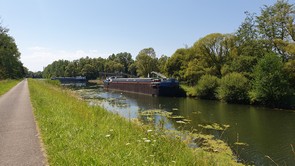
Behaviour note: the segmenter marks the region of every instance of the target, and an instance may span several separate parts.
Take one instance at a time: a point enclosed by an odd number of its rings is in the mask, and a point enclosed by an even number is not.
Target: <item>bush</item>
[[[249,101],[248,94],[249,86],[249,82],[247,78],[243,75],[239,73],[230,73],[222,78],[220,82],[220,86],[218,89],[218,98],[223,101],[225,101],[231,103],[246,103]]]
[[[196,87],[196,96],[203,99],[216,99],[216,90],[219,84],[219,80],[216,76],[208,75],[203,75],[198,82],[197,86]]]
[[[253,103],[257,103],[274,107],[278,107],[277,106],[281,107],[288,104],[286,99],[292,94],[292,90],[291,92],[288,82],[288,79],[283,69],[284,65],[281,58],[274,54],[268,54],[263,58],[259,61],[255,68],[254,73],[254,79],[253,88],[250,94],[252,104]]]

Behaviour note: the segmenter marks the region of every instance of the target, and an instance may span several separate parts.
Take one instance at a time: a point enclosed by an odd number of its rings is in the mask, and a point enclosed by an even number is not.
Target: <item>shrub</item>
[[[249,82],[247,78],[243,75],[239,73],[230,73],[222,78],[220,82],[220,86],[218,89],[218,98],[223,101],[225,101],[231,103],[247,103],[249,99],[248,98]]]
[[[274,54],[268,54],[263,58],[259,61],[255,68],[254,73],[254,79],[253,88],[250,94],[251,102],[253,103],[257,103],[275,107],[280,106],[286,105],[287,104],[285,99],[292,93],[289,87],[288,80],[286,74],[283,69],[283,63],[281,58]]]
[[[196,87],[196,96],[203,99],[216,99],[216,90],[218,86],[219,82],[219,80],[216,76],[208,75],[203,75],[198,82],[197,86]]]

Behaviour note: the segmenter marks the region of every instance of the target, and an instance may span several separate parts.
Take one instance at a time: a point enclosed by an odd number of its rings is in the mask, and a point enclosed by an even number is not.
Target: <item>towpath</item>
[[[42,152],[34,118],[30,101],[28,85],[27,80],[25,79],[14,87],[8,92],[0,97],[0,166],[5,165],[28,165],[32,166],[37,165],[45,165],[45,159]]]

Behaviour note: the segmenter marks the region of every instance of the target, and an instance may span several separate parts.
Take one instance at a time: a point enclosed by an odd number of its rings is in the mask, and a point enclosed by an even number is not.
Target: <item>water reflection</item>
[[[279,165],[295,165],[295,156],[292,152],[291,144],[295,145],[295,111],[288,111],[276,110],[265,108],[255,107],[244,105],[227,104],[215,101],[197,100],[189,98],[179,98],[157,97],[109,91],[109,93],[100,89],[89,90],[80,94],[89,100],[90,103],[99,105],[111,111],[127,118],[139,118],[143,120],[152,122],[156,125],[161,125],[164,121],[164,127],[170,129],[182,129],[191,130],[196,129],[200,132],[212,134],[228,143],[241,159],[250,164],[261,165],[269,165],[274,163],[264,156],[268,155]],[[182,116],[191,122],[187,124],[177,123],[178,120],[164,117],[159,115],[154,115],[152,120],[148,120],[146,116],[141,116],[140,112],[147,110],[153,110],[160,109],[164,111],[171,112],[175,115]],[[226,124],[231,125],[225,132],[213,130],[206,130],[199,125],[213,124],[211,123]],[[238,142],[248,143],[248,146],[238,146],[233,143]]]

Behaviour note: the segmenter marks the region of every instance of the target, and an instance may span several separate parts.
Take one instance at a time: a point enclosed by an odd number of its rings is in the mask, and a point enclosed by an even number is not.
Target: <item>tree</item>
[[[218,98],[223,101],[231,103],[246,103],[248,102],[248,98],[249,82],[247,78],[241,74],[239,73],[231,73],[221,78],[220,85],[220,86],[217,91],[218,93]]]
[[[158,64],[159,68],[158,66],[160,73],[165,74],[167,74],[166,69],[166,65],[168,61],[169,57],[165,55],[162,55],[158,60]]]
[[[84,64],[82,71],[81,70],[82,75],[86,77],[88,80],[91,79],[96,79],[96,73],[95,73],[96,71],[94,67],[90,64],[86,64],[85,66]]]
[[[195,59],[195,54],[193,50],[194,49],[188,48],[179,48],[181,49],[177,49],[173,55],[169,58],[166,64],[166,71],[169,76],[176,78],[182,81],[186,80],[185,79],[185,74],[187,66],[190,61]]]
[[[295,60],[290,60],[284,64],[284,70],[288,77],[289,83],[292,87],[294,90],[295,88]]]
[[[112,60],[107,60],[105,63],[105,71],[107,72],[114,73],[118,73],[123,72],[124,68],[124,66],[122,64]]]
[[[149,47],[151,48],[145,48],[140,51],[139,54],[143,54],[147,55],[152,58],[155,59],[156,58],[156,54],[153,48]]]
[[[20,54],[14,39],[8,33],[9,29],[3,28],[0,23],[0,79],[5,79],[9,78],[14,79],[21,78],[25,76],[25,70],[20,60]]]
[[[217,93],[217,88],[219,85],[219,79],[215,76],[210,75],[206,74],[208,75],[203,75],[198,82],[197,86],[196,87],[196,96],[202,99],[216,99]]]
[[[141,50],[136,58],[135,64],[136,63],[137,72],[140,76],[147,77],[149,73],[151,73],[153,71],[159,71],[157,63],[158,60],[157,60],[155,52],[153,48],[148,48]]]
[[[257,20],[259,31],[262,36],[265,40],[265,41],[269,41],[269,43],[272,47],[274,52],[275,52],[281,55],[284,61],[285,61],[291,56],[287,51],[286,47],[290,47],[290,43],[291,41],[295,42],[295,24],[294,19],[295,19],[294,15],[295,11],[294,5],[288,3],[288,1],[282,0],[278,0],[274,5],[270,6],[265,6],[261,10],[261,15],[257,17]],[[292,48],[294,46],[292,45],[291,45]]]
[[[214,34],[210,34],[199,40],[194,44],[193,48],[198,56],[204,61],[203,65],[208,68],[214,68],[216,76],[221,77],[222,74],[221,71],[222,66],[224,65],[229,57],[232,46],[232,43],[231,38],[234,36],[229,35],[225,35],[218,33],[212,33]]]
[[[109,56],[108,60],[111,60],[121,64],[124,66],[123,72],[126,73],[130,73],[129,70],[129,66],[134,63],[134,59],[133,61],[132,56],[130,53],[124,52],[120,52],[122,53],[115,54],[117,55],[113,54],[110,56]]]
[[[260,38],[259,30],[257,27],[256,19],[254,14],[250,14],[249,12],[245,12],[246,16],[245,20],[242,23],[235,34],[235,41],[236,51],[235,55],[238,56],[248,56],[260,58],[264,56],[264,55],[269,49],[265,43],[265,41]]]
[[[259,61],[255,68],[254,73],[254,79],[253,88],[250,94],[252,104],[253,103],[257,103],[271,106],[275,107],[276,106],[281,106],[286,104],[284,100],[287,97],[292,94],[290,89],[286,75],[284,72],[282,59],[275,54],[267,54],[266,56]]]

